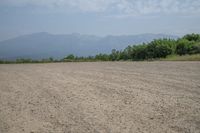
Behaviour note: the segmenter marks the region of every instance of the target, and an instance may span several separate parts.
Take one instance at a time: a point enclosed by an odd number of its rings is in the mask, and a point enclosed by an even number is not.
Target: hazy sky
[[[47,32],[55,34],[82,33],[80,34],[92,34],[104,36],[110,34],[114,35],[129,34],[156,33],[164,33],[178,35],[182,35],[193,32],[200,33],[200,0],[0,0],[0,40],[11,38],[16,36],[38,32]]]

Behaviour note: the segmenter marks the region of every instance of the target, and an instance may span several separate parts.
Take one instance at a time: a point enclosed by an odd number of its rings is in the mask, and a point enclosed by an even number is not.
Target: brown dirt
[[[95,63],[69,63],[35,64],[16,64],[0,65],[0,133],[78,133],[156,133],[162,133],[166,132],[173,133],[200,133],[200,62],[97,62]]]

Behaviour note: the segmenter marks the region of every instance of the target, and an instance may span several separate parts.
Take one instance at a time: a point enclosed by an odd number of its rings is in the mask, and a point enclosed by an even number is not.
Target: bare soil
[[[61,63],[39,64],[10,64],[0,65],[0,133],[165,133],[200,133],[200,62],[94,62],[92,63]]]

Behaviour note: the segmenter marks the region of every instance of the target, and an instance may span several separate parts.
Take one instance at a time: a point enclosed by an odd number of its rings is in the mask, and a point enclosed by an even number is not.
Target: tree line
[[[148,43],[146,43],[135,45],[130,45],[123,50],[119,50],[113,49],[110,54],[103,54],[101,53],[94,56],[80,57],[71,54],[59,60],[55,60],[51,57],[47,59],[38,60],[24,59],[18,59],[15,61],[0,61],[0,63],[38,63],[59,62],[71,62],[92,61],[125,61],[130,60],[134,61],[143,60],[154,60],[162,58],[166,58],[169,55],[184,55],[188,54],[188,55],[200,53],[200,34],[196,34],[192,33],[194,34],[188,34],[178,39],[169,39],[165,38],[161,39],[156,39]]]
[[[161,39],[156,39],[148,43],[145,43],[137,45],[130,45],[123,50],[119,51],[119,50],[112,49],[111,54],[104,54],[100,53],[95,56],[81,57],[76,57],[72,54],[62,59],[64,61],[76,61],[83,60],[106,61],[116,61],[125,60],[123,61],[130,60],[152,60],[161,58],[165,58],[169,55],[176,55],[196,54],[200,53],[200,34],[196,34],[192,33],[194,34],[188,34],[176,40],[174,39],[165,39],[167,38]]]

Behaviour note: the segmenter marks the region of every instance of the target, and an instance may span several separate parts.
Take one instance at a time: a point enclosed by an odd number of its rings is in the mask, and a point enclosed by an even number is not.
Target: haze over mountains
[[[111,36],[102,37],[91,35],[72,34],[60,35],[62,34],[57,35],[51,34],[44,32],[39,32],[41,33],[36,33],[22,36],[15,38],[3,41],[0,42],[0,59],[13,60],[19,58],[23,58],[40,59],[52,57],[58,59],[62,58],[69,54],[73,54],[79,56],[86,56],[93,55],[101,53],[110,53],[112,49],[115,49],[120,50],[125,48],[129,45],[139,44],[145,42],[149,42],[155,39],[164,38],[169,38],[176,39],[179,37],[178,36],[162,34],[147,34],[133,35]]]

